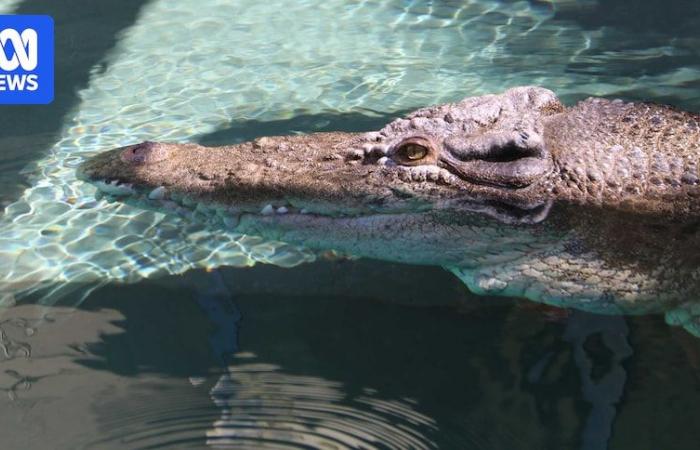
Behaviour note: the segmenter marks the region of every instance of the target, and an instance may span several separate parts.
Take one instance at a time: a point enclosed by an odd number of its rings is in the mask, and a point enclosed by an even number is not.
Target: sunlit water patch
[[[620,56],[609,51],[608,28],[584,30],[571,21],[555,21],[556,4],[515,1],[411,1],[388,0],[338,1],[230,2],[223,0],[161,0],[146,5],[137,23],[122,34],[106,66],[94,69],[88,88],[80,92],[80,105],[67,122],[61,139],[33,169],[32,186],[7,208],[0,227],[0,264],[8,269],[2,273],[3,302],[8,305],[20,294],[44,288],[48,299],[57,298],[66,287],[55,283],[89,283],[108,280],[131,281],[156,274],[182,272],[194,267],[242,266],[260,262],[289,266],[312,260],[314,255],[294,247],[186,224],[177,219],[93,199],[95,189],[76,180],[74,170],[87,157],[105,149],[145,140],[189,141],[246,120],[268,121],[289,118],[302,114],[336,114],[353,111],[393,112],[500,90],[515,85],[539,83],[570,99],[586,94],[607,95],[631,93],[683,97],[688,84],[700,79],[697,67],[671,67],[639,77],[632,70],[593,73],[571,69],[591,64],[603,64]],[[691,51],[695,42],[686,40],[624,54],[628,65]]]
[[[18,5],[20,4],[22,0],[4,0],[0,5],[0,14],[9,14],[13,12],[17,6]]]

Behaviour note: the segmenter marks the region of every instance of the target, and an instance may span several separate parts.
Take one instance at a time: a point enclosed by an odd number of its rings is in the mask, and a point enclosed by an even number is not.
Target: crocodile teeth
[[[275,211],[272,205],[270,203],[263,208],[262,209],[260,212],[262,215],[271,215],[275,213]]]
[[[119,196],[132,195],[136,192],[133,188],[133,185],[129,183],[120,184],[117,180],[112,180],[108,182],[100,181],[94,183],[103,193],[115,196]]]
[[[276,212],[279,214],[285,214],[289,212],[288,208],[284,206],[282,206],[278,208]]]
[[[165,198],[166,191],[164,187],[163,186],[159,186],[154,189],[148,194],[148,198],[152,200],[161,200]]]

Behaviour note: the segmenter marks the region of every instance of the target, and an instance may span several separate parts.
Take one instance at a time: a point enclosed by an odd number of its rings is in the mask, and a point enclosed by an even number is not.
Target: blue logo
[[[54,99],[54,25],[53,20],[50,16],[42,15],[0,15],[0,104],[48,104]]]

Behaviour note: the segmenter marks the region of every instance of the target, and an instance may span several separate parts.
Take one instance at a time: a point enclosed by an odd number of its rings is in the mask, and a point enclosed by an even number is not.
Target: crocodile
[[[496,94],[467,98],[458,102],[425,107],[388,123],[380,130],[360,133],[334,132],[268,137],[230,146],[207,147],[192,143],[146,142],[102,152],[79,166],[78,178],[93,184],[109,201],[120,201],[205,223],[212,233],[222,228],[321,250],[330,249],[348,255],[422,265],[439,265],[455,273],[474,293],[522,297],[546,304],[604,314],[666,313],[666,321],[700,335],[700,310],[695,299],[700,287],[700,169],[700,116],[663,105],[590,98],[567,108],[551,90],[527,85]]]

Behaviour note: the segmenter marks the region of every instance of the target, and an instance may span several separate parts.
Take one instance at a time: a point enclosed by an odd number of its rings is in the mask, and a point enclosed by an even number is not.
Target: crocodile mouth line
[[[223,223],[228,229],[234,229],[243,215],[250,215],[263,217],[291,215],[302,215],[310,217],[331,217],[311,212],[293,205],[289,202],[281,201],[267,203],[259,208],[251,206],[230,206],[214,202],[199,201],[189,196],[174,192],[168,192],[167,188],[161,186],[151,189],[145,189],[116,179],[100,181],[90,181],[98,189],[95,197],[111,203],[122,202],[141,208],[163,213],[174,215],[188,219],[198,219],[205,222],[214,223]]]
[[[111,203],[120,201],[136,207],[217,225],[223,224],[228,229],[235,229],[244,215],[269,218],[282,218],[286,216],[304,216],[310,220],[319,219],[358,219],[382,215],[412,214],[434,212],[436,208],[420,211],[395,211],[389,212],[371,211],[352,213],[333,211],[325,213],[300,206],[286,199],[264,202],[257,205],[228,205],[212,201],[197,200],[191,196],[173,191],[164,186],[145,188],[117,179],[91,180],[98,190],[95,197]],[[551,201],[529,205],[517,205],[492,200],[483,202],[474,202],[462,201],[449,204],[441,204],[439,210],[467,214],[484,214],[505,223],[517,225],[539,223],[546,218],[553,204]]]

